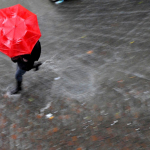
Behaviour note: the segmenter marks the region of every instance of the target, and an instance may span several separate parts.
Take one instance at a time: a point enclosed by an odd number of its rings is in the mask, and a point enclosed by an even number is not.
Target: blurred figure
[[[41,45],[39,41],[35,44],[35,45],[31,53],[32,54],[28,54],[17,56],[10,59],[15,63],[17,62],[17,69],[15,77],[16,79],[16,88],[11,91],[11,95],[14,94],[15,94],[19,93],[22,89],[22,83],[23,77],[22,77],[26,72],[27,71],[31,71],[29,70],[34,69],[34,71],[36,71],[40,68],[38,67],[43,63],[39,62],[35,63],[34,62],[39,60],[41,53]]]
[[[64,2],[64,0],[51,0],[51,1],[56,3],[54,4],[58,4]]]
[[[64,0],[58,0],[58,1],[54,3],[57,4],[64,2]]]

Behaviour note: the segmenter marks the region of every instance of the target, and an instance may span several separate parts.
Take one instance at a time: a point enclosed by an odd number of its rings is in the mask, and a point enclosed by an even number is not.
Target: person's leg
[[[25,73],[26,71],[19,68],[19,66],[17,66],[17,69],[15,77],[17,81],[22,82],[22,77]]]
[[[19,66],[17,66],[17,69],[15,77],[16,79],[16,88],[10,92],[12,93],[10,94],[16,94],[20,91],[22,90],[22,86],[21,88],[22,84],[22,77],[25,73],[26,71],[19,68]]]
[[[39,70],[39,66],[43,64],[41,62],[37,62],[35,63],[34,63],[33,67],[34,71],[35,71]],[[34,70],[34,68],[35,68],[35,69]]]

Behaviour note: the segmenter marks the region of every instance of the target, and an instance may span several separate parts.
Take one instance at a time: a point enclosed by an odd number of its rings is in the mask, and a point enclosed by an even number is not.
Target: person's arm
[[[26,54],[21,56],[22,57],[22,61],[25,62],[30,62],[31,60],[31,55],[30,54]]]
[[[24,58],[23,59],[24,62],[28,62],[28,60]]]
[[[15,63],[19,61],[20,60],[20,56],[14,56],[16,57],[12,57],[11,60]]]

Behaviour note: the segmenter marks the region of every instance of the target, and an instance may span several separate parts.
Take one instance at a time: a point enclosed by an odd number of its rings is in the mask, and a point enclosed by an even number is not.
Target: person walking
[[[39,40],[35,45],[31,53],[31,54],[20,55],[15,57],[12,57],[11,60],[15,63],[17,63],[17,69],[15,77],[16,79],[16,86],[10,93],[11,95],[19,93],[22,89],[22,86],[23,76],[26,72],[27,71],[31,71],[29,70],[34,69],[34,71],[37,71],[38,70],[40,65],[42,65],[42,63],[40,62],[35,63],[35,61],[38,61],[40,57],[41,53],[41,45]]]
[[[32,12],[21,5],[17,4],[12,6],[0,9],[0,52],[4,53],[6,55],[11,58],[12,61],[16,63],[17,61],[17,67],[16,76],[15,76],[17,84],[15,89],[11,91],[11,94],[16,94],[22,90],[22,77],[25,73],[35,67],[35,71],[38,70],[39,66],[43,63],[39,62],[35,63],[33,62],[38,61],[39,58],[41,53],[41,45],[39,40],[41,36],[40,28],[39,28],[37,15]]]

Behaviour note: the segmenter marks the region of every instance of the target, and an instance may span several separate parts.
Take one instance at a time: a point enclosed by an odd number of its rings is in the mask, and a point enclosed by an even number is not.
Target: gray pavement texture
[[[8,57],[0,53],[0,150],[150,150],[150,53],[150,0],[68,0],[58,6],[48,0],[0,0],[0,8],[8,7],[19,3],[31,11],[37,14],[42,36],[40,39],[42,46],[42,54],[40,60],[44,63],[38,72],[30,71],[24,75],[23,90],[22,94],[5,98],[5,93],[15,85],[15,76],[16,64],[12,63]]]

